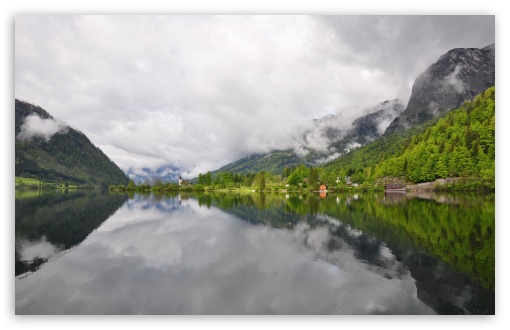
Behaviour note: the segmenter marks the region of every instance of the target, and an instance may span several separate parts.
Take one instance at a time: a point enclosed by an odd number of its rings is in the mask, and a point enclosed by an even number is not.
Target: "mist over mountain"
[[[155,179],[159,179],[163,181],[173,182],[177,182],[181,171],[180,169],[174,166],[170,165],[165,165],[160,167],[154,168],[142,167],[144,168],[131,168],[126,171],[126,175],[137,184],[140,184],[146,182],[152,183]]]
[[[381,136],[388,125],[404,110],[404,106],[399,99],[385,101],[362,110],[367,114],[356,119],[352,122],[346,122],[343,116],[331,114],[315,120],[313,128],[303,133],[299,139],[295,139],[293,149],[277,150],[263,154],[253,154],[232,163],[228,164],[213,172],[214,173],[226,171],[237,173],[257,172],[263,170],[269,171],[273,173],[279,173],[286,167],[303,163],[310,165],[318,165],[336,158],[353,148],[366,144]]]
[[[413,86],[408,105],[402,115],[395,119],[387,129],[387,133],[402,131],[438,116],[446,111],[457,108],[462,103],[473,98],[477,95],[495,84],[495,43],[483,48],[455,48],[443,55],[433,64],[426,69],[416,80]]]
[[[338,153],[343,153],[355,147],[359,147],[373,141],[383,135],[388,125],[404,111],[405,105],[398,99],[387,100],[378,104],[373,107],[369,108],[369,114],[358,118],[353,122],[351,127],[342,138],[332,142],[329,149],[333,149]]]

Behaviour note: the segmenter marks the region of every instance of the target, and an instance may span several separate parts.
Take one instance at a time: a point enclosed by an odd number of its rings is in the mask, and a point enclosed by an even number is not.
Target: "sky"
[[[312,127],[313,120],[331,114],[341,118],[346,128],[369,107],[383,101],[398,98],[406,105],[415,78],[451,48],[483,47],[495,42],[495,16],[327,16],[285,15],[253,16],[169,15],[165,16],[17,15],[14,19],[14,92],[16,98],[42,107],[56,119],[82,132],[122,169],[171,165],[181,168],[184,174],[190,177],[213,170],[250,154],[293,147],[301,134]]]

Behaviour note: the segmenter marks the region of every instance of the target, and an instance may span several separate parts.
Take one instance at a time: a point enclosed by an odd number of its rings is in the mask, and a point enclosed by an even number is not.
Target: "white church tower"
[[[181,186],[182,182],[182,176],[179,176],[179,182],[178,180],[179,186]]]

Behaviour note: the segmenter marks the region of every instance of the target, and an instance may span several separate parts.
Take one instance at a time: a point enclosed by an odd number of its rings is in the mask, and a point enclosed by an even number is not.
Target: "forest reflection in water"
[[[73,251],[43,266],[30,275],[19,276],[16,285],[16,313],[125,314],[365,314],[374,313],[411,314],[494,314],[494,195],[382,194],[330,194],[322,197],[317,194],[207,194],[181,194],[170,195],[112,195],[90,198],[98,215],[93,225],[81,226],[84,233],[72,242],[66,242],[51,232],[50,220],[37,222],[26,215],[16,220],[17,262],[30,253],[18,248],[18,238],[39,239],[40,250],[48,242],[62,250],[78,245]],[[51,290],[54,297],[58,278],[68,283],[59,287],[63,301],[68,294],[86,297],[77,302],[50,307],[41,303]],[[88,284],[73,279],[78,269],[83,280],[90,276]],[[37,286],[39,295],[30,300],[24,299]],[[54,204],[55,209],[66,210],[65,201]],[[105,298],[104,286],[117,293]],[[49,208],[51,203],[40,201],[40,208]],[[152,304],[142,304],[150,295]]]
[[[333,223],[330,229],[331,239],[326,246],[328,250],[341,246],[336,242],[338,238],[354,247],[357,258],[375,265],[380,265],[380,251],[388,246],[394,255],[408,267],[422,291],[418,290],[418,296],[428,300],[437,312],[450,314],[463,313],[494,313],[495,269],[495,194],[445,194],[429,192],[408,193],[364,194],[331,194],[324,196],[313,194],[297,194],[203,195],[198,197],[199,205],[216,206],[251,222],[263,222],[278,228],[292,228],[301,221],[305,221],[312,227],[325,222]],[[470,299],[468,312],[451,301],[466,294],[470,290],[477,291],[476,299]],[[452,292],[456,295],[449,296],[443,292]]]

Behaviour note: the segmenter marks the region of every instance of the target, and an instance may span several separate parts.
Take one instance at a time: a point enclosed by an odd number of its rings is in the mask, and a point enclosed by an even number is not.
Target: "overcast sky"
[[[15,16],[15,97],[40,106],[57,119],[83,132],[115,162],[124,170],[133,167],[154,167],[170,164],[181,168],[190,176],[216,169],[251,153],[292,146],[292,139],[311,125],[313,119],[330,114],[342,115],[348,122],[362,114],[363,109],[385,100],[399,98],[406,104],[415,78],[449,49],[460,47],[483,47],[495,42],[494,16],[107,16],[23,16]]]

